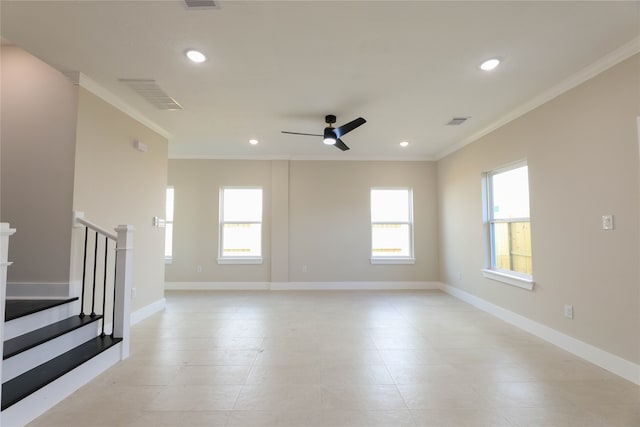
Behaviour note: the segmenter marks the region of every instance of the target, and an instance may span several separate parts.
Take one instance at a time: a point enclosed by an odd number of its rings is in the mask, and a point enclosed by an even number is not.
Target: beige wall
[[[2,205],[1,220],[9,223],[18,230],[11,239],[9,257],[14,263],[8,270],[8,282],[25,283],[68,283],[71,239],[71,209],[73,193],[74,155],[77,99],[77,89],[59,72],[28,53],[14,46],[3,45],[1,52],[2,57],[1,80],[2,91],[1,164]],[[41,295],[48,295],[46,289]]]
[[[438,279],[436,184],[435,164],[431,162],[365,162],[329,161],[293,161],[290,167],[289,227],[290,245],[290,280],[303,282],[362,281],[429,281]],[[414,232],[416,265],[371,265],[370,191],[371,187],[409,187],[413,189],[415,226]],[[307,272],[302,271],[306,264]]]
[[[85,218],[107,229],[111,230],[120,224],[130,224],[135,227],[133,285],[137,291],[137,296],[133,301],[133,311],[157,301],[164,296],[164,229],[152,226],[152,217],[157,216],[164,219],[164,207],[167,176],[167,140],[88,91],[81,88],[79,92],[76,153],[76,170],[74,188],[73,210],[84,211]],[[147,145],[148,152],[139,152],[132,146],[135,139]]]
[[[270,237],[271,217],[271,187],[272,161],[188,160],[170,160],[168,184],[175,188],[174,234],[173,263],[166,266],[166,280],[170,282],[266,282],[270,281],[271,241]],[[219,192],[220,186],[259,186],[263,188],[263,265],[217,265],[218,250]],[[197,271],[198,266],[202,266],[202,272]]]
[[[171,282],[328,282],[353,281],[429,281],[438,279],[435,163],[429,162],[279,161],[176,160],[169,160],[169,185],[175,186],[174,259],[166,268],[166,281]],[[263,247],[264,263],[260,265],[218,265],[218,193],[220,186],[262,186],[265,192]],[[370,222],[369,189],[376,186],[406,186],[414,189],[415,243],[416,265],[370,265]],[[202,272],[197,272],[197,266],[202,266]]]
[[[640,326],[639,225],[638,145],[636,117],[640,115],[640,55],[631,58],[438,162],[438,185],[441,257],[441,280],[465,291],[633,362],[640,363]],[[483,234],[481,188],[481,173],[521,159],[526,159],[529,165],[534,287],[532,292],[483,278],[480,271],[483,266]],[[605,214],[614,214],[615,231],[602,231],[600,217]],[[563,304],[573,304],[575,318],[571,320],[563,317]]]

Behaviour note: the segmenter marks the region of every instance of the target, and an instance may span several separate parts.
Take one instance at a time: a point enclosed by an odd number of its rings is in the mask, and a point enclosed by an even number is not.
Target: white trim
[[[169,139],[173,136],[169,132],[148,118],[143,114],[119,98],[83,73],[79,73],[78,85],[95,95],[132,118],[165,138]]]
[[[343,282],[295,282],[271,283],[271,290],[275,291],[294,290],[433,290],[440,289],[440,285],[438,282],[420,281],[391,281],[387,282],[369,281],[347,281]]]
[[[464,139],[458,143],[451,146],[434,156],[434,160],[439,160],[457,151],[529,112],[536,108],[557,97],[627,59],[639,52],[640,52],[640,36],[633,39],[622,46],[606,55],[590,65],[577,72],[568,78],[543,92],[486,127]]]
[[[386,264],[415,264],[414,229],[413,202],[413,187],[376,187],[370,187],[369,196],[370,196],[371,234],[371,245],[372,254],[370,258],[370,263],[383,265]],[[374,226],[379,225],[407,225],[409,234],[408,251],[409,255],[389,256],[381,255],[379,256],[373,255],[374,250],[373,245]],[[374,194],[383,192],[385,191],[403,192],[407,197],[407,211],[408,217],[403,221],[373,221],[374,211]]]
[[[162,298],[152,303],[138,309],[131,313],[131,325],[136,324],[149,317],[166,309],[166,299]]]
[[[165,282],[165,290],[266,290],[278,291],[287,290],[433,290],[440,289],[440,282],[422,281],[391,281],[387,282],[369,281],[345,281],[343,282]]]
[[[114,241],[118,240],[117,239],[117,235],[89,221],[84,219],[84,211],[73,211],[73,227],[80,227],[84,226],[89,228],[96,232],[105,236]]]
[[[516,275],[503,272],[495,270],[487,269],[481,269],[482,273],[484,277],[507,284],[532,291],[535,283],[532,278],[522,277]]]
[[[387,265],[400,264],[415,264],[415,258],[409,257],[403,258],[397,257],[399,258],[383,257],[370,257],[370,263],[374,265],[382,265],[389,264]]]
[[[248,257],[244,258],[236,257],[235,258],[229,257],[222,258],[218,258],[217,261],[218,264],[231,264],[244,265],[263,264],[263,260],[262,257]]]
[[[441,284],[441,289],[445,292],[486,312],[565,350],[636,384],[640,385],[640,365],[627,360],[572,337],[540,323],[496,305],[460,289],[446,284]]]
[[[169,153],[168,159],[173,160],[259,160],[263,161],[280,160],[303,161],[404,161],[434,161],[437,159],[432,156],[421,155],[411,156],[375,156],[349,155],[344,152],[334,155],[290,155],[286,154],[264,155],[254,155],[256,154],[240,155],[208,154]]]
[[[7,282],[7,299],[15,298],[26,299],[32,298],[49,299],[68,298],[70,294],[70,286],[69,282]]]
[[[217,264],[235,264],[242,265],[263,264],[262,251],[264,240],[263,236],[264,230],[263,224],[264,218],[264,190],[262,186],[221,186],[219,189],[219,205],[218,228],[218,253]],[[241,256],[225,255],[225,234],[224,229],[227,224],[237,225],[242,224],[257,225],[260,227],[259,240],[259,254]],[[228,190],[230,194],[232,191],[245,190],[250,190],[259,191],[260,198],[259,209],[260,221],[252,220],[239,221],[227,220],[225,217],[225,192]],[[241,206],[246,207],[246,199]]]
[[[165,282],[165,290],[269,290],[269,282]]]

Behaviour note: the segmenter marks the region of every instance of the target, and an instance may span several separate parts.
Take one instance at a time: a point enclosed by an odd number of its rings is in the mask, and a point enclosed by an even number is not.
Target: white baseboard
[[[433,290],[440,289],[440,285],[438,282],[418,281],[391,281],[387,282],[377,281],[347,281],[343,282],[285,282],[277,283],[272,281],[270,289],[275,291],[290,290]]]
[[[269,290],[270,286],[269,282],[165,282],[165,290]]]
[[[7,298],[11,297],[14,298],[59,298],[68,297],[70,288],[69,282],[60,282],[56,283],[44,282],[39,283],[29,282],[7,282]]]
[[[343,282],[165,282],[165,290],[270,290],[274,291],[295,290],[431,290],[440,289],[441,286],[439,282],[420,281],[408,281],[404,282],[394,281],[385,282],[365,281],[347,281]]]
[[[445,292],[509,323],[592,363],[634,383],[640,385],[640,365],[634,363],[565,334],[547,326],[496,305],[460,289],[446,284],[441,284],[441,289]]]
[[[131,325],[134,325],[156,313],[162,311],[166,308],[166,299],[162,298],[139,309],[132,312],[131,315]]]

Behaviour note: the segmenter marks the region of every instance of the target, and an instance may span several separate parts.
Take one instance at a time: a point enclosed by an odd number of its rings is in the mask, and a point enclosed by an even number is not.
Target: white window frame
[[[495,243],[493,229],[493,225],[497,223],[526,222],[531,222],[530,216],[525,218],[494,219],[493,202],[492,176],[523,167],[529,166],[525,159],[490,171],[483,174],[483,216],[485,247],[484,267],[482,273],[484,277],[497,281],[528,290],[533,290],[535,282],[532,275],[514,271],[496,268]]]
[[[262,207],[264,208],[264,191],[262,187],[258,186],[225,186],[220,187],[219,196],[219,237],[218,256],[217,260],[218,264],[263,264],[263,234],[264,230],[263,223],[264,209],[261,210],[261,217],[260,221],[245,221],[241,222],[235,221],[224,221],[224,190],[231,189],[252,189],[261,191]],[[224,238],[224,233],[223,228],[226,223],[233,224],[261,224],[260,247],[260,256],[223,256]]]
[[[408,211],[409,215],[408,222],[373,221],[371,217],[370,250],[371,255],[370,260],[370,264],[415,264],[414,241],[414,228],[413,205],[413,193],[412,188],[406,187],[372,187],[370,190],[370,210],[372,206],[372,202],[371,197],[374,190],[404,190],[408,192]],[[373,240],[372,238],[374,225],[380,225],[383,224],[408,225],[409,231],[409,256],[373,256]]]
[[[167,186],[166,190],[165,209],[165,218],[161,225],[161,226],[165,228],[165,255],[164,259],[166,264],[172,264],[173,256],[173,244],[171,246],[169,249],[169,253],[167,256],[166,239],[166,235],[169,234],[171,235],[171,242],[173,243],[173,227],[175,214],[175,188],[172,186]],[[171,208],[172,214],[170,219],[169,217],[167,208],[168,206],[168,193],[170,189],[172,192],[172,204]]]

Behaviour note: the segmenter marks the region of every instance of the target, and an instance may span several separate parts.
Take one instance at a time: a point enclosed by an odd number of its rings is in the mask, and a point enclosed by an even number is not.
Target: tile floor
[[[446,294],[436,291],[379,291],[327,292],[167,292],[167,309],[133,327],[131,357],[94,380],[31,424],[35,426],[367,426],[453,426],[640,427],[640,387],[635,385],[517,329]]]

